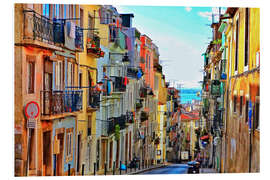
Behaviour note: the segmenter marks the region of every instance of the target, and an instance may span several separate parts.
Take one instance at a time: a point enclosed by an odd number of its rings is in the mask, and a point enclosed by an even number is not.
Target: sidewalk
[[[133,167],[133,169],[128,168],[127,171],[123,170],[121,171],[121,175],[133,175],[142,173],[148,171],[159,168],[167,166],[167,164],[157,164],[159,165],[155,165],[142,169],[139,170],[137,167],[136,171]],[[95,174],[98,175],[104,175],[104,170],[100,171],[99,171]],[[108,171],[107,170],[106,175],[113,175],[113,171]],[[120,175],[120,171],[118,170],[116,170],[114,175]],[[93,175],[92,173],[91,175]]]
[[[215,169],[211,168],[200,168],[200,174],[204,174],[205,172],[205,174],[212,173],[217,173]]]

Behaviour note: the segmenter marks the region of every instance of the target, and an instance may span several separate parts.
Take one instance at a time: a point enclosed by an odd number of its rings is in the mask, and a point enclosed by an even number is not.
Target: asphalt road
[[[169,165],[165,167],[156,169],[142,173],[141,173],[142,175],[153,174],[187,174],[188,166],[187,164],[172,164],[170,165]]]

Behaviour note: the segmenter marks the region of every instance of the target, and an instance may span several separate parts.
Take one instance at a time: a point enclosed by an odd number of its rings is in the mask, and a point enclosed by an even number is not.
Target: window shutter
[[[99,10],[100,24],[105,24],[106,20],[105,22],[105,10],[102,6]]]

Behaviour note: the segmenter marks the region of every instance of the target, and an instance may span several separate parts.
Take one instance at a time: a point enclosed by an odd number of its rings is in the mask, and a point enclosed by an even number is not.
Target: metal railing
[[[52,115],[59,114],[67,112],[71,112],[80,111],[82,108],[82,91],[80,90],[57,91],[44,90],[42,91],[41,92],[41,105],[42,103],[41,114],[44,115]]]
[[[24,29],[23,38],[26,39],[32,39],[34,40],[45,41],[50,44],[57,43],[64,43],[64,25],[63,21],[55,21],[57,20],[52,21],[52,20],[46,17],[39,14],[32,10],[25,10],[23,11],[24,15]]]
[[[99,108],[100,104],[100,93],[96,91],[95,91],[90,88],[91,89],[87,89],[87,95],[88,93],[87,101],[88,99],[87,103],[88,107],[95,108]]]
[[[138,69],[136,68],[128,67],[127,70],[127,75],[128,77],[137,78]]]

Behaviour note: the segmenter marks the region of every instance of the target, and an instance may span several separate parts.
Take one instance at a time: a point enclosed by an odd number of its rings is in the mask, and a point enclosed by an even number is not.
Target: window
[[[234,112],[236,112],[237,99],[237,96],[234,96],[234,101],[233,99],[234,107]]]
[[[50,5],[48,4],[43,4],[42,7],[42,15],[48,17],[49,19],[50,13]]]
[[[150,56],[148,56],[149,60],[148,61],[149,64],[148,65],[149,71],[150,69]]]
[[[79,76],[79,88],[82,88],[82,73],[80,71]]]
[[[74,76],[74,65],[70,62],[68,62],[67,71],[67,85],[68,87],[73,86]]]
[[[73,128],[69,128],[67,129],[66,130],[66,162],[67,162],[72,160],[73,148]]]
[[[35,81],[35,56],[26,56],[26,60],[28,61],[28,73],[27,77],[28,81],[28,93],[31,94],[29,93],[34,93]]]
[[[246,100],[245,111],[245,122],[248,123],[249,115],[249,100]]]
[[[74,18],[78,17],[76,15],[76,5],[73,5],[73,18]]]
[[[58,4],[57,3],[54,7],[54,13],[53,17],[57,19],[61,18],[60,17],[60,5]]]
[[[145,65],[145,69],[147,69],[148,59],[148,55],[146,53],[146,56],[145,61],[146,59]]]
[[[249,29],[250,31],[249,22],[249,8],[246,8],[246,12],[245,23],[245,60],[244,64],[245,68],[245,71],[248,70],[249,54]]]
[[[239,34],[239,19],[237,19],[236,22],[236,41],[235,56],[235,72],[237,72],[238,68],[238,56],[239,56],[238,52],[238,48]]]
[[[67,17],[67,10],[68,6],[66,5],[64,5],[63,18],[66,19]]]
[[[243,103],[243,96],[240,96],[240,116],[242,116],[242,111],[243,107],[242,109]]]
[[[88,16],[88,28],[91,30],[88,30],[88,37],[92,39],[93,39],[94,35],[93,37],[94,33],[93,35],[94,29],[93,31],[94,25],[93,16],[92,18],[89,14]]]
[[[83,9],[80,8],[80,27],[83,27],[84,22],[83,21],[83,16],[84,12]]]
[[[61,90],[62,88],[62,87],[63,83],[62,85],[63,74],[62,67],[63,69],[62,62],[60,61],[56,62],[55,63],[55,89],[57,90]]]
[[[259,117],[259,113],[260,105],[259,98],[257,95],[256,98],[255,109],[254,116],[255,114],[254,121],[254,127],[255,129],[259,129],[260,122],[259,124],[260,121],[259,120],[260,115]]]

